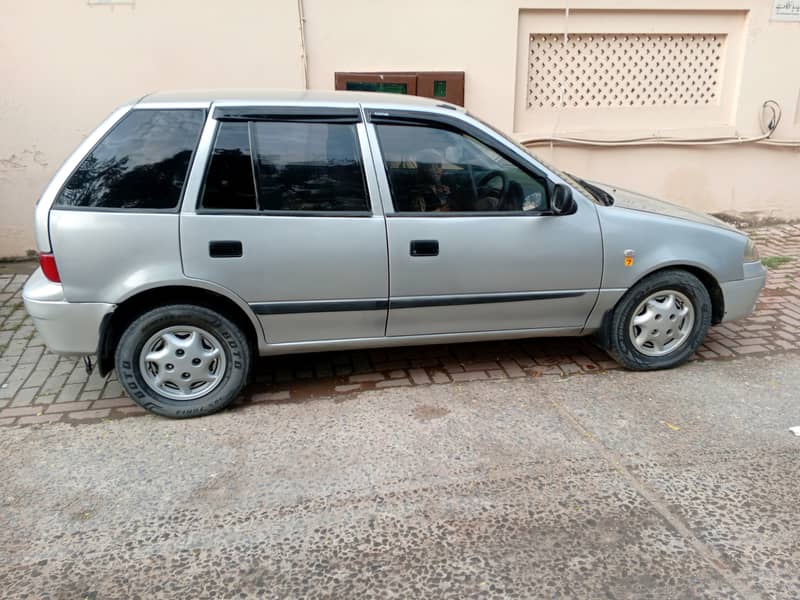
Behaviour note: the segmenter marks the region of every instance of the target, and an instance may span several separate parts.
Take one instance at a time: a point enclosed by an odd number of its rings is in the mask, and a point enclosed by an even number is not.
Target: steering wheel
[[[482,176],[476,183],[478,199],[482,199],[486,197],[490,197],[500,201],[506,196],[509,186],[509,179],[503,171],[497,170],[491,170]],[[487,184],[496,178],[500,178],[503,185],[499,188],[488,186]]]

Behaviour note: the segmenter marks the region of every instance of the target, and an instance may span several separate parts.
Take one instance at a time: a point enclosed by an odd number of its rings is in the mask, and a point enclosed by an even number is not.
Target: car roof
[[[142,97],[136,105],[169,104],[202,104],[209,105],[213,103],[226,105],[247,104],[334,105],[355,106],[364,103],[372,106],[383,105],[396,107],[403,106],[425,108],[448,108],[463,111],[461,107],[439,100],[407,95],[371,92],[307,90],[243,89],[210,89],[206,90],[183,90],[155,92]]]

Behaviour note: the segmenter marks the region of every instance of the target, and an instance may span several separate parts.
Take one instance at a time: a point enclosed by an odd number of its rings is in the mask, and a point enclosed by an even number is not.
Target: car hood
[[[677,205],[603,183],[591,181],[592,185],[599,187],[614,197],[614,202],[613,206],[633,210],[658,214],[734,231],[739,231],[725,222],[712,216]]]

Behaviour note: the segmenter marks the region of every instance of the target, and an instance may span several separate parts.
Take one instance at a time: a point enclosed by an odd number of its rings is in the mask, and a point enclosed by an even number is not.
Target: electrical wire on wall
[[[304,89],[309,89],[309,77],[308,62],[307,49],[305,37],[305,20],[303,0],[297,0],[299,26],[301,59],[303,75]]]
[[[561,78],[559,88],[558,107],[555,120],[553,126],[552,134],[550,138],[550,149],[552,152],[554,142],[561,118],[561,111],[565,103],[564,100],[566,93],[566,78]],[[565,0],[565,15],[563,39],[564,50],[566,58],[569,59],[569,19],[570,15],[569,0]]]
[[[760,119],[761,135],[748,137],[734,136],[700,137],[692,138],[684,137],[654,136],[607,139],[599,139],[565,136],[553,136],[522,139],[521,143],[529,146],[549,144],[585,146],[610,147],[643,146],[709,146],[752,143],[771,146],[795,148],[800,146],[800,140],[792,140],[770,139],[781,120],[782,112],[780,105],[775,100],[767,100],[762,104]]]

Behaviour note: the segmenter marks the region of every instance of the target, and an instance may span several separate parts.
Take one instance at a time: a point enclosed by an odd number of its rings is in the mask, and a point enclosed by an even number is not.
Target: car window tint
[[[132,110],[111,130],[82,162],[61,190],[55,202],[56,207],[73,207],[127,209],[174,209],[178,206],[191,158],[200,134],[205,114],[203,110]]]
[[[464,134],[441,128],[405,125],[377,125],[377,130],[387,173],[391,185],[394,208],[396,212],[475,212],[542,211],[547,209],[547,190],[545,181],[531,175],[484,144]]]
[[[286,122],[257,122],[252,124],[253,151],[256,158],[257,195],[260,209],[267,211],[368,211],[369,207],[355,125],[349,124]]]
[[[256,210],[255,184],[252,166],[248,122],[221,122],[218,129],[213,152],[207,172],[200,207],[207,209],[239,210],[246,209]]]

